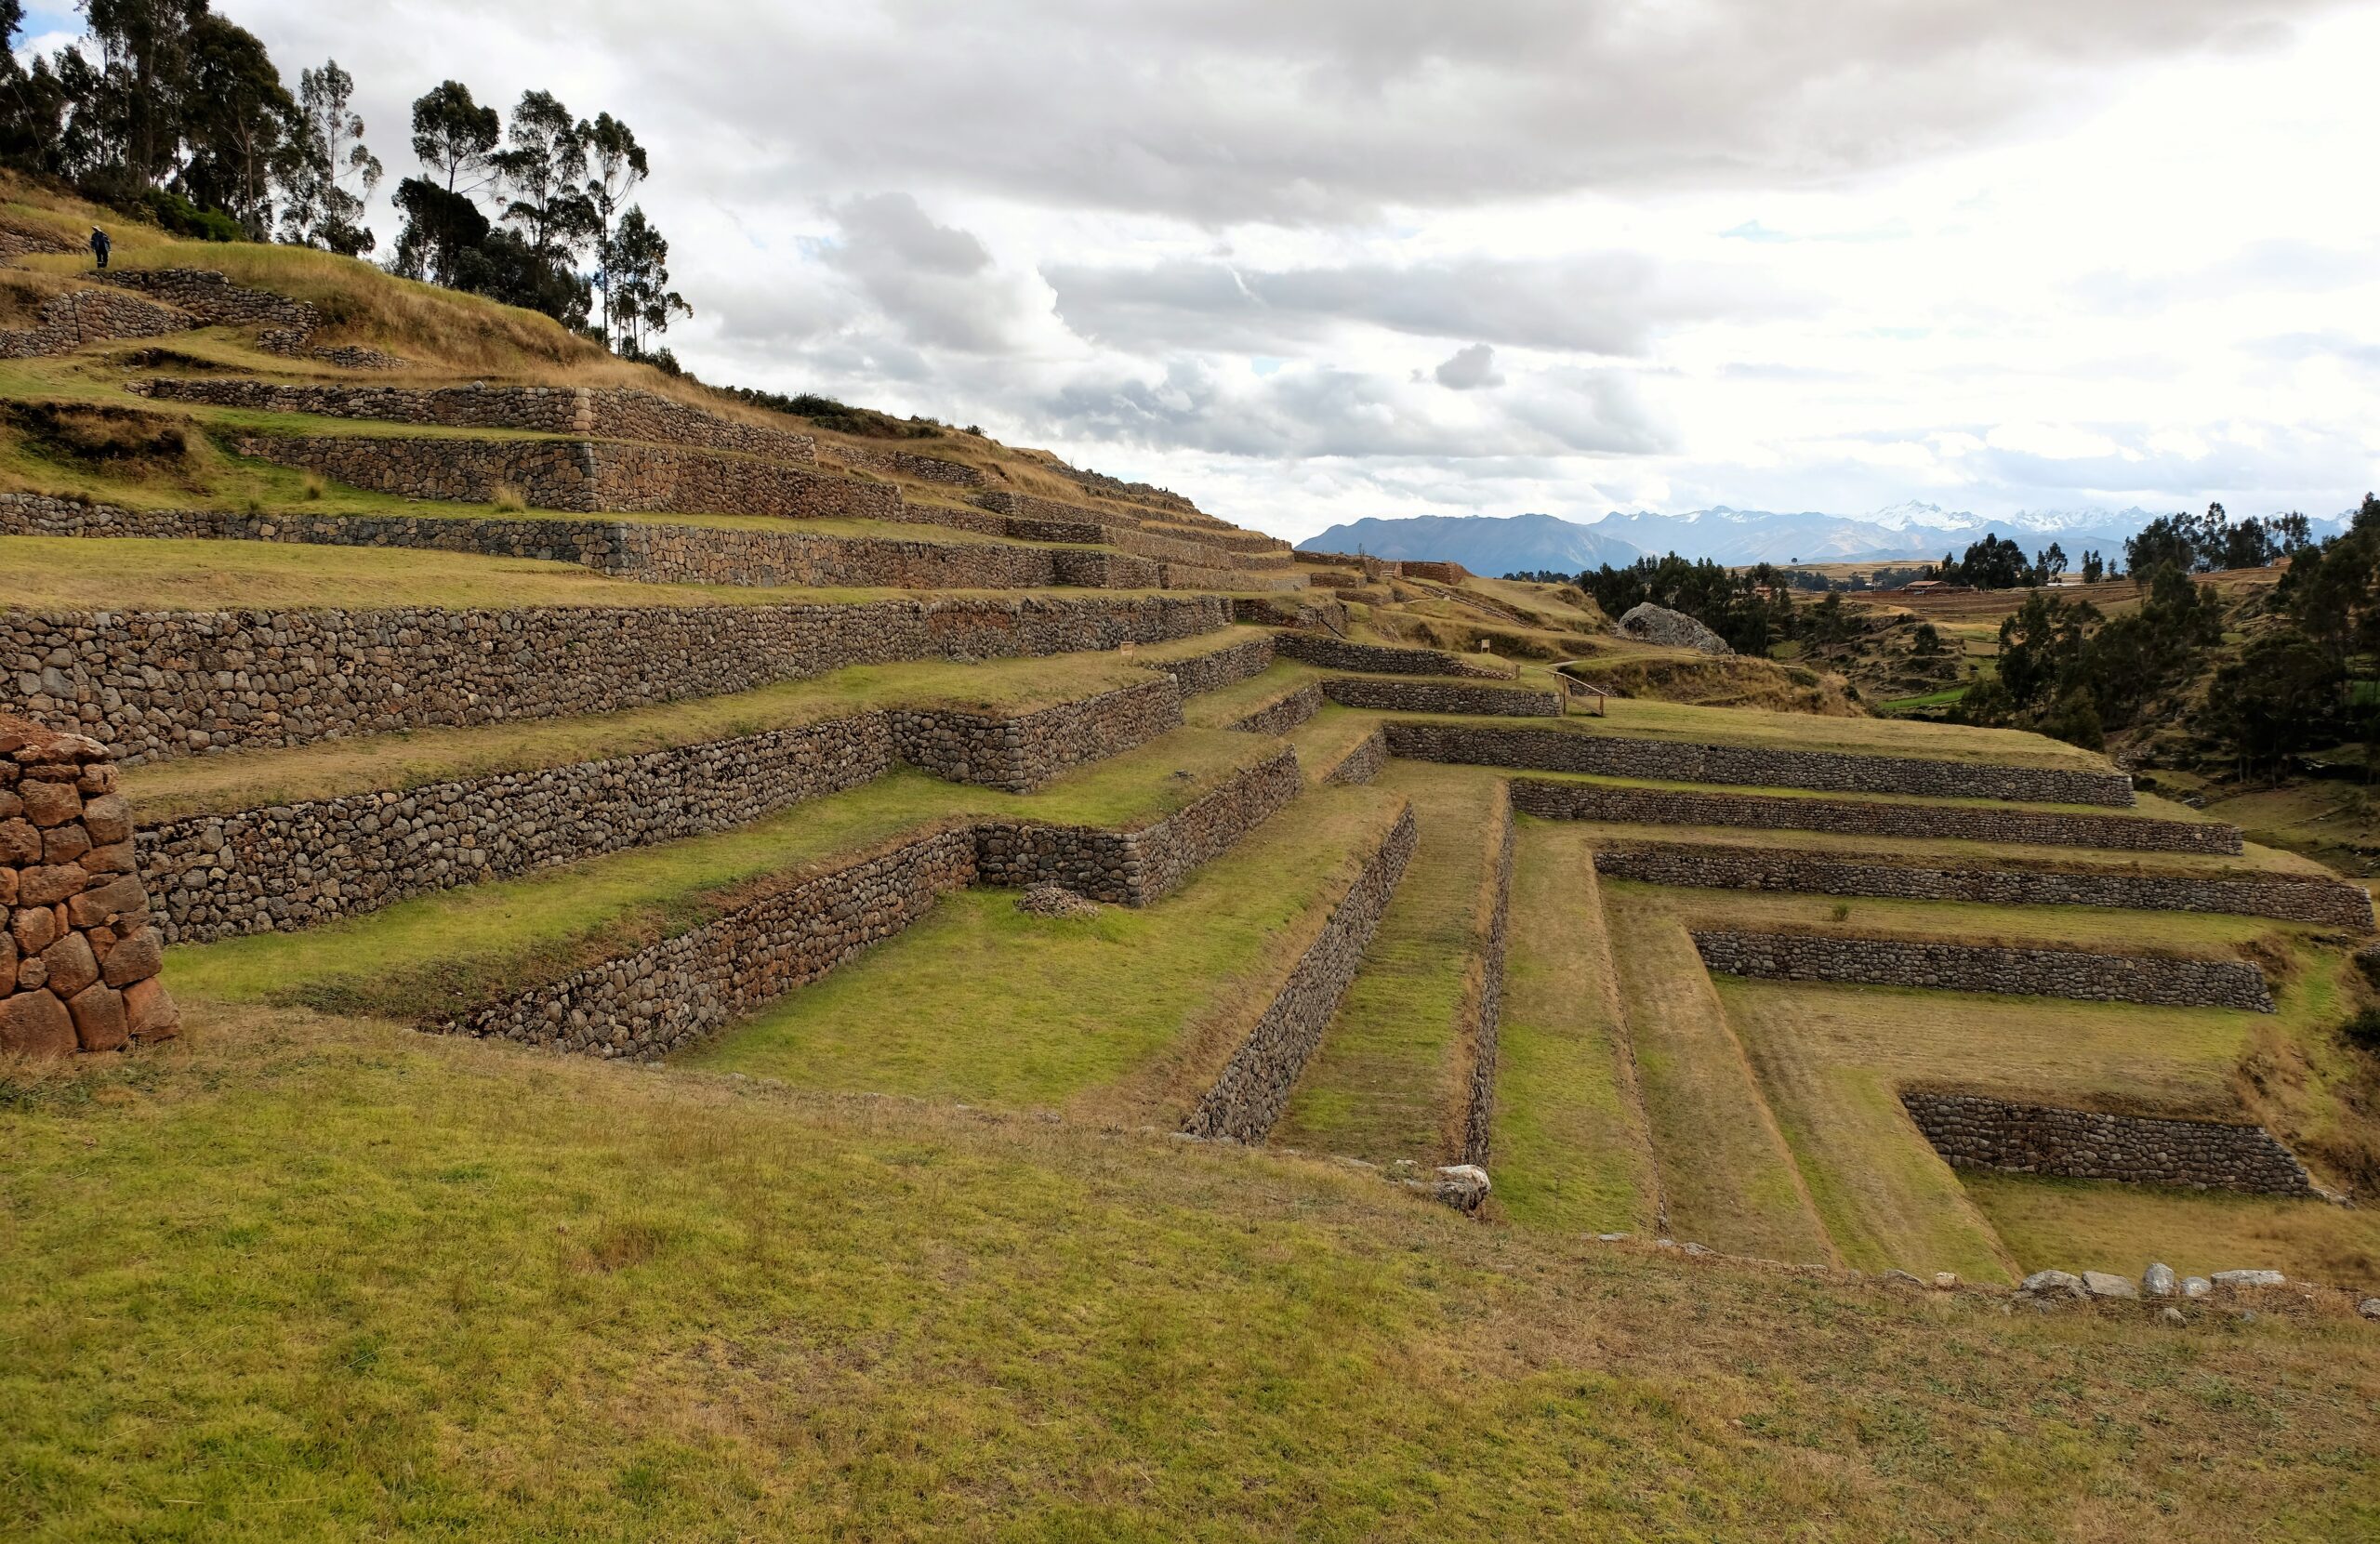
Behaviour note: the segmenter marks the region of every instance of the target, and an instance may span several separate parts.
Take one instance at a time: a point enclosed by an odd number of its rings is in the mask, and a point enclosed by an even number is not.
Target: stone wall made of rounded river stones
[[[1685,783],[1785,787],[1820,791],[2130,807],[2135,799],[2128,778],[2121,772],[1635,738],[1617,734],[1524,727],[1391,723],[1391,754],[1408,759]]]
[[[1597,850],[1595,866],[1606,877],[1669,886],[2019,905],[2074,905],[2120,909],[2226,913],[2373,930],[2373,903],[2365,888],[2334,877],[2289,874],[2195,876],[2035,867],[1950,867],[1916,864],[1864,862],[1805,851],[1699,843],[1629,842]]]
[[[99,739],[126,762],[225,749],[284,746],[367,732],[600,712],[740,691],[855,665],[913,660],[1035,656],[1164,641],[1217,630],[1229,621],[1229,601],[1207,596],[1086,596],[906,599],[850,604],[655,607],[525,607],[494,612],[433,609],[0,614],[0,710]]]
[[[2260,970],[2249,962],[2105,954],[2075,949],[2038,949],[1815,933],[1697,930],[1691,934],[1707,968],[1717,973],[1765,979],[1899,986],[1972,993],[2021,995],[2183,1008],[2211,1007],[2269,1013],[2275,1006]]]
[[[1328,669],[1408,676],[1446,676],[1510,680],[1513,673],[1497,663],[1482,663],[1442,651],[1355,643],[1326,634],[1302,630],[1285,630],[1276,635],[1276,654]]]
[[[894,752],[901,760],[947,779],[1018,792],[1033,790],[1077,765],[1112,756],[1181,726],[1181,691],[1173,679],[1160,679],[1021,715],[975,712],[938,707],[895,707],[888,710]]]
[[[0,535],[220,539],[450,551],[570,562],[607,575],[650,583],[704,583],[750,587],[993,589],[1056,587],[1157,588],[1164,577],[1157,563],[1094,549],[990,543],[820,534],[800,530],[566,517],[468,517],[234,512],[182,509],[135,509],[32,495],[0,494]]]
[[[1263,1141],[1280,1118],[1291,1090],[1352,982],[1416,846],[1417,830],[1409,805],[1387,831],[1349,888],[1182,1128],[1191,1135],[1254,1142]]]
[[[2306,1168],[2278,1139],[2261,1126],[2111,1114],[2021,1102],[1972,1093],[1908,1089],[1899,1096],[1912,1121],[1945,1160],[1957,1167],[2016,1173],[2299,1196],[2319,1194]]]
[[[1319,683],[1307,681],[1262,706],[1231,722],[1227,727],[1236,732],[1269,735],[1284,734],[1314,717],[1324,705]]]
[[[491,1036],[609,1057],[654,1058],[668,1053],[760,1008],[915,923],[944,893],[978,884],[1060,883],[1098,900],[1137,905],[1154,902],[1295,797],[1302,784],[1292,749],[1286,746],[1170,817],[1136,830],[1100,832],[1000,818],[948,821],[787,880],[725,917],[430,1027],[440,1032]]]
[[[2236,854],[2241,851],[2241,834],[2234,826],[2109,814],[2106,816],[1977,805],[1928,804],[1647,788],[1515,777],[1513,791],[1516,808],[1535,817],[1610,823],[1803,830],[1873,836],[1976,840],[2001,844]],[[1390,752],[1400,756],[1444,747],[1441,737],[1398,736],[1405,725],[1386,724]]]
[[[160,980],[162,943],[136,863],[132,815],[105,747],[82,735],[58,733],[20,719],[0,717],[0,1056],[60,1056],[171,1037],[179,1023],[176,1007]]]

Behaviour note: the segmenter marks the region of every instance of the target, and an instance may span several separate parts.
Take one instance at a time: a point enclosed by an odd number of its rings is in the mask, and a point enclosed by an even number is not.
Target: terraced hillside
[[[2281,1536],[2342,1537],[2380,1513],[2362,1434],[2380,1373],[2359,1302],[2380,1292],[2380,1232],[2340,1199],[2380,1180],[2373,1065],[2339,1030],[2366,1001],[2367,892],[2133,786],[2105,760],[2037,737],[1855,717],[1828,688],[1752,669],[1677,694],[1588,701],[1556,665],[1660,662],[1551,588],[1311,563],[1180,498],[961,435],[870,442],[633,371],[528,318],[306,254],[127,240],[104,284],[57,249],[76,211],[36,200],[0,209],[31,321],[0,337],[0,1524],[29,1536],[1012,1534],[1040,1537],[1775,1537],[1793,1529],[1971,1537],[2053,1532],[2087,1494],[2096,1534],[2249,1504]],[[2004,1290],[2045,1266],[2138,1274],[2153,1257],[2186,1272],[2281,1271],[2147,1306]]]

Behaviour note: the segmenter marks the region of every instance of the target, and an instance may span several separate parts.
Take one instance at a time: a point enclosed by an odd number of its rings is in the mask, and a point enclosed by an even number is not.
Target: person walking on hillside
[[[88,244],[95,257],[98,269],[104,270],[108,267],[112,244],[110,237],[100,227],[93,226]]]

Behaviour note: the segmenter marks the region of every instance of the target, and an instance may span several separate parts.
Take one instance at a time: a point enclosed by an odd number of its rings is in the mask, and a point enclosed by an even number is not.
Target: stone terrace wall
[[[1322,682],[1323,693],[1332,701],[1345,706],[1388,711],[1507,717],[1562,717],[1565,700],[1555,693],[1514,688],[1373,677],[1331,677]]]
[[[2101,816],[1982,806],[1932,805],[1645,788],[1514,778],[1514,798],[1523,812],[1542,818],[1638,824],[1819,831],[1871,836],[1964,839],[2006,844],[2236,854],[2241,850],[2237,827],[2114,815]],[[1386,724],[1391,754],[1432,760],[1442,741],[1399,736],[1403,725]]]
[[[900,707],[889,711],[893,746],[899,759],[945,778],[1023,793],[1037,787],[1078,765],[1115,755],[1181,726],[1181,693],[1174,680],[1159,679],[1019,716],[972,712],[945,708]]]
[[[1376,727],[1373,732],[1349,749],[1337,764],[1323,772],[1322,782],[1333,784],[1363,785],[1371,783],[1385,766],[1389,757],[1385,734]]]
[[[832,449],[832,455],[846,465],[887,474],[903,475],[945,486],[971,489],[982,488],[988,480],[981,469],[959,461],[885,447],[837,443]]]
[[[1485,666],[1453,653],[1432,650],[1362,644],[1312,632],[1285,630],[1276,635],[1276,654],[1329,669],[1407,676],[1446,676],[1511,680],[1514,673],[1499,666]]]
[[[509,493],[532,507],[576,512],[661,512],[736,514],[791,519],[840,518],[898,520],[904,515],[902,495],[895,485],[843,478],[720,452],[618,442],[392,436],[248,436],[235,442],[236,453],[316,472],[350,485],[410,498],[487,504]]]
[[[0,360],[60,355],[88,344],[116,339],[159,337],[190,329],[194,324],[191,316],[126,294],[97,289],[76,289],[46,302],[36,313],[35,325],[30,328],[0,330]]]
[[[979,883],[1038,882],[1051,878],[1100,899],[1138,905],[1154,902],[1294,797],[1302,785],[1292,752],[1282,752],[1166,820],[1134,832],[1105,833],[1008,821],[955,821],[903,837],[826,870],[789,878],[768,894],[705,925],[433,1026],[436,1031],[503,1038],[606,1056],[658,1058],[824,975],[873,944],[896,935],[923,916],[942,894]]]
[[[1114,831],[1016,820],[983,821],[976,825],[979,883],[1019,887],[1052,881],[1097,901],[1137,906],[1151,904],[1178,887],[1197,869],[1225,851],[1301,793],[1303,779],[1292,747],[1285,746],[1169,817],[1144,827]]]
[[[1202,1137],[1262,1142],[1277,1122],[1292,1089],[1350,985],[1416,846],[1417,829],[1408,805],[1384,837],[1338,905],[1184,1124],[1183,1131]]]
[[[223,407],[450,427],[516,430],[644,442],[741,453],[807,466],[815,461],[815,442],[806,434],[730,419],[654,393],[627,389],[479,385],[427,389],[328,383],[290,384],[251,379],[161,377],[135,384],[129,389],[156,400],[192,402]]]
[[[892,770],[894,743],[887,715],[872,712],[805,726],[640,754],[166,822],[136,833],[139,875],[164,912],[163,930],[168,943],[202,943],[245,933],[302,929],[377,909],[409,896],[519,874],[629,848],[738,827],[800,802],[863,785]]]
[[[2135,802],[2129,782],[2123,773],[1935,760],[1873,755],[1663,741],[1523,727],[1392,724],[1392,752],[1411,759],[1687,783],[1789,787],[1831,792],[1872,793],[2129,807]]]
[[[800,985],[816,980],[874,944],[895,935],[926,913],[942,894],[969,885],[974,878],[974,833],[964,825],[900,838],[864,858],[799,881],[703,926],[438,1025],[434,1029],[603,1055],[654,1058],[681,1048]]]
[[[1188,658],[1151,663],[1149,666],[1173,676],[1185,697],[1213,691],[1262,673],[1273,661],[1275,645],[1270,635],[1252,639]]]
[[[1900,1099],[1916,1126],[1945,1160],[1957,1167],[2010,1172],[2298,1196],[2319,1194],[2304,1167],[2280,1141],[2260,1126],[2118,1115],[2018,1102],[1980,1095],[1909,1089]]]
[[[21,720],[0,718],[0,1054],[57,1056],[170,1037],[178,1028],[178,1012],[160,979],[161,942],[135,862],[131,815],[105,746],[80,735],[56,733]]]
[[[1319,683],[1308,681],[1263,706],[1232,722],[1228,727],[1231,731],[1264,735],[1282,735],[1312,718],[1320,710],[1323,701]]]
[[[2196,877],[2104,871],[1980,867],[1960,868],[1894,863],[1863,863],[1808,852],[1696,843],[1631,843],[1597,851],[1597,872],[1609,877],[1670,886],[2023,905],[2070,905],[2255,916],[2373,930],[2371,895],[2360,886],[2325,877],[2294,875]]]
[[[1469,1051],[1470,1071],[1460,1149],[1455,1161],[1486,1166],[1489,1154],[1501,1024],[1501,1002],[1506,957],[1512,881],[1515,857],[1515,826],[1507,791],[1500,785],[1495,796],[1502,804],[1498,858],[1490,877],[1487,924],[1476,959],[1467,978],[1459,1027],[1460,1043]]]
[[[111,269],[92,275],[101,284],[139,292],[180,310],[200,324],[271,325],[311,334],[322,324],[321,313],[312,305],[273,293],[234,285],[219,271],[180,268],[161,269]]]
[[[946,598],[815,605],[257,612],[0,613],[0,708],[60,729],[80,728],[130,761],[222,749],[280,747],[364,732],[600,712],[738,691],[852,666],[926,659],[1024,657],[1152,643],[1214,631],[1228,622],[1228,601],[1202,595],[1072,598]]]
[[[1112,588],[1157,588],[1159,576],[1155,564],[1102,552],[998,544],[830,536],[797,531],[562,518],[234,513],[205,510],[140,510],[20,494],[0,494],[0,534],[240,540],[454,551],[573,562],[612,576],[657,583],[706,583],[754,587],[813,587],[989,589],[1067,587]]]
[[[2022,995],[2184,1008],[2213,1007],[2269,1013],[2276,1010],[2261,973],[2250,963],[2105,954],[2068,949],[2032,949],[1809,933],[1696,930],[1692,935],[1707,967],[1715,972],[1756,978],[1903,986],[1973,993]]]

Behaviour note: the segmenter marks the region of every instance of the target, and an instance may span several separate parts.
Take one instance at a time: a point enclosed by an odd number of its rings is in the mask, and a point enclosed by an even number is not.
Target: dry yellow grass
[[[1963,1178],[1970,1199],[2003,1240],[2021,1269],[2096,1269],[2136,1276],[2151,1260],[2162,1260],[2185,1275],[2233,1269],[2277,1269],[2291,1276],[2369,1293],[2380,1290],[2380,1211],[2344,1208],[2317,1199],[2281,1201],[2262,1197],[1971,1172]]]
[[[1789,1149],[1683,925],[1657,908],[1639,904],[1619,886],[1605,886],[1605,913],[1671,1234],[1728,1252],[1800,1262],[1836,1262],[1832,1242],[1818,1217]]]

